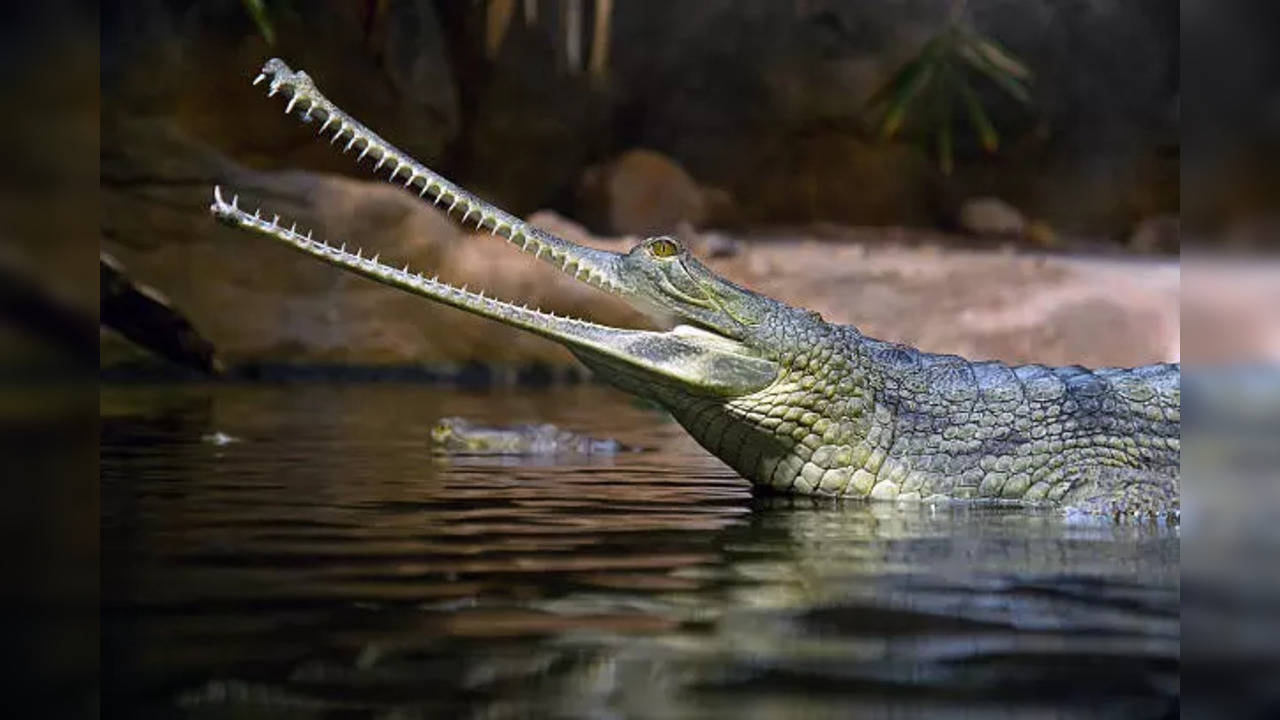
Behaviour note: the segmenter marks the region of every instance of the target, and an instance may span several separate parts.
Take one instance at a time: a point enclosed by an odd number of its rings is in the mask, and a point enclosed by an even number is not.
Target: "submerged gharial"
[[[484,426],[459,417],[446,417],[440,419],[431,430],[431,438],[436,451],[447,454],[470,455],[555,456],[575,455],[580,456],[609,456],[631,449],[610,438],[597,438],[569,431],[548,423],[504,426]]]
[[[648,238],[624,254],[580,246],[533,227],[474,196],[404,154],[324,98],[308,75],[272,58],[254,82],[268,81],[269,95],[286,94],[286,113],[298,112],[334,142],[376,160],[375,171],[389,169],[389,179],[426,198],[568,274],[646,312],[668,330],[654,331],[612,327],[544,312],[470,291],[336,247],[229,202],[216,187],[211,212],[225,222],[269,237],[317,259],[411,293],[547,337],[565,346],[606,382],[662,405],[701,445],[758,487],[801,494],[918,502],[985,500],[1060,507],[1105,515],[1175,516],[1179,509],[1180,365],[1157,364],[1134,368],[1016,366],[931,353],[865,336],[854,327],[828,323],[816,312],[788,305],[720,278],[671,237]]]

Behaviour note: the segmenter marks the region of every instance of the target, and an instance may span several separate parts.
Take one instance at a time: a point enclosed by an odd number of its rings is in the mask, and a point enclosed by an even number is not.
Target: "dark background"
[[[245,82],[270,55],[307,70],[336,103],[418,158],[521,215],[546,207],[587,222],[593,231],[611,230],[582,196],[584,171],[635,147],[656,150],[684,168],[699,184],[725,191],[733,208],[716,220],[751,225],[822,222],[949,227],[964,198],[995,194],[1061,232],[1124,241],[1143,218],[1178,211],[1179,105],[1178,5],[1168,0],[985,0],[959,5],[951,0],[902,0],[868,3],[785,0],[614,2],[608,17],[608,57],[602,76],[584,69],[593,48],[595,2],[581,2],[580,60],[572,64],[566,3],[541,1],[531,23],[516,6],[500,45],[486,53],[486,24],[496,2],[264,2],[272,45],[240,1],[202,2],[110,2],[103,8],[103,183],[122,182],[162,166],[165,147],[114,149],[139,143],[113,126],[143,117],[254,168],[302,167],[366,176],[293,123],[265,114],[261,94]],[[1001,43],[1033,70],[1032,103],[1024,107],[981,78],[972,82],[1004,140],[998,153],[985,154],[957,109],[956,172],[946,178],[910,124],[894,142],[877,139],[866,101],[957,9],[973,29]]]

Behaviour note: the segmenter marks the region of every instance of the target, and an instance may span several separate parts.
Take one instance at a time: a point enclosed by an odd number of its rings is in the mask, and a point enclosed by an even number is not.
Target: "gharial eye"
[[[679,251],[678,245],[673,241],[667,238],[659,238],[652,241],[648,247],[649,252],[656,257],[662,257],[662,258],[675,256]]]

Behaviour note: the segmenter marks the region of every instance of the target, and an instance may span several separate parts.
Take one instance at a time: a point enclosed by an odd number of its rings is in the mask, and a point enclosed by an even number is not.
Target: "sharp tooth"
[[[238,202],[238,194],[234,195],[233,196],[231,204],[233,210],[238,210],[237,204]]]
[[[361,259],[362,248],[357,248],[356,253],[356,259],[359,260]]]
[[[319,134],[322,134],[333,121],[334,117],[331,113],[325,120],[319,130]]]
[[[254,210],[254,219],[256,220],[260,220],[260,208]]]
[[[412,184],[415,179],[416,179],[417,175],[416,173],[412,173],[404,183],[404,187],[407,187]]]
[[[296,222],[295,222],[291,224],[290,231],[289,231],[291,235],[297,234],[296,233]]]
[[[345,127],[340,126],[333,137],[330,140],[330,145],[335,144],[336,142],[341,136],[345,130]],[[343,153],[347,152],[344,148]]]
[[[307,241],[310,243],[314,242],[312,238],[313,231],[309,230],[306,237]],[[327,243],[328,242],[324,243],[326,247],[328,247]]]
[[[371,260],[371,264],[376,265],[378,264],[379,255],[375,254]]]
[[[290,114],[298,101],[298,95],[295,93],[290,99],[286,106],[285,113]]]
[[[426,193],[428,189],[428,186],[425,182],[419,193],[420,197],[423,197]]]
[[[279,215],[277,214],[278,215],[273,215],[273,218],[271,222],[271,227],[275,229],[279,220]]]
[[[374,172],[376,173],[387,160],[387,156],[385,152],[384,152],[378,161],[375,165]]]
[[[438,275],[433,275],[432,279],[431,277],[431,282],[434,283],[438,283]]]
[[[404,166],[402,162],[397,161],[396,165],[389,177],[394,178]]]
[[[279,91],[279,87],[274,81],[270,88],[268,93],[268,97],[271,97]]]
[[[252,85],[256,86],[267,77],[265,73],[259,73],[253,81]]]
[[[363,160],[363,159],[370,150],[372,144],[366,143],[365,147],[358,156],[356,162],[358,163]],[[354,142],[354,135],[353,140]]]
[[[344,153],[349,151],[355,144],[359,138],[353,131],[352,137],[344,149]],[[344,125],[344,130],[346,129]]]

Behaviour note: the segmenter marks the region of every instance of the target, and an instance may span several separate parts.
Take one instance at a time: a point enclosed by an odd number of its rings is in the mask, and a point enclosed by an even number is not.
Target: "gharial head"
[[[389,166],[391,179],[452,210],[460,207],[464,224],[469,220],[576,278],[624,300],[670,329],[659,331],[616,328],[512,304],[401,269],[332,246],[280,224],[278,216],[268,220],[240,209],[235,197],[228,203],[216,187],[211,212],[229,224],[272,237],[295,249],[349,271],[556,340],[611,382],[643,395],[656,378],[665,378],[664,388],[688,393],[727,396],[747,394],[768,386],[779,373],[778,357],[756,331],[770,315],[793,310],[771,299],[731,283],[700,263],[673,237],[656,237],[643,240],[625,254],[582,246],[541,231],[471,195],[409,157],[330,103],[304,72],[291,70],[279,59],[268,60],[254,84],[268,79],[270,96],[282,91],[289,98],[286,113],[299,108],[305,121],[321,120],[320,134],[332,129],[331,143],[346,139],[344,151],[360,148],[359,160],[368,155],[376,160],[375,171]]]
[[[659,323],[671,326],[686,323],[738,341],[746,340],[767,316],[778,309],[777,302],[736,285],[705,266],[677,240],[668,236],[648,238],[617,259],[617,274],[622,281],[620,295]]]

